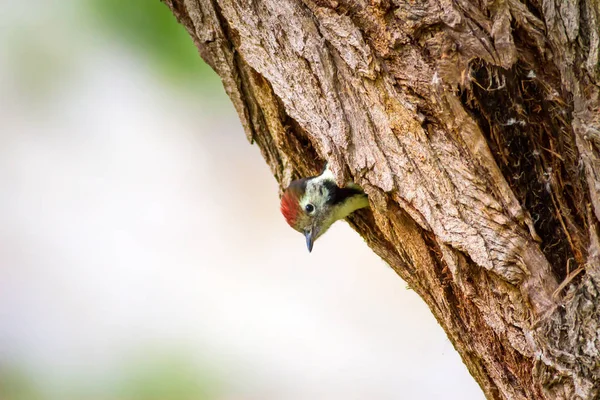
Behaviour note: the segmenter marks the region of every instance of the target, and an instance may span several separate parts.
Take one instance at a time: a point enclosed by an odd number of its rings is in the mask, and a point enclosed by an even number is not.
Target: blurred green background
[[[277,185],[256,148],[249,145],[216,74],[201,60],[189,36],[159,0],[34,0],[26,2],[4,2],[0,16],[0,188],[0,400],[81,399],[85,400],[326,399],[479,399],[484,398],[438,325],[423,304],[345,223],[336,224],[308,256],[301,236],[289,229],[279,214]]]
[[[185,29],[177,23],[174,17],[168,10],[167,6],[157,0],[130,0],[126,1],[114,0],[90,0],[85,3],[86,13],[98,28],[110,33],[115,40],[119,40],[128,45],[142,56],[147,58],[150,66],[156,69],[164,79],[184,87],[212,91],[219,90],[218,82],[209,66],[203,62]]]

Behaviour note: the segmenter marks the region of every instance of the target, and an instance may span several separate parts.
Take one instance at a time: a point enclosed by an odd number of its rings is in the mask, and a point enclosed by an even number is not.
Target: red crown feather
[[[300,211],[299,198],[296,192],[288,188],[284,193],[281,199],[281,205],[280,209],[287,223],[293,228],[297,220],[298,214]]]
[[[297,222],[300,212],[301,214],[300,200],[305,191],[306,179],[302,179],[293,181],[285,191],[281,199],[281,211],[287,222],[293,229]]]

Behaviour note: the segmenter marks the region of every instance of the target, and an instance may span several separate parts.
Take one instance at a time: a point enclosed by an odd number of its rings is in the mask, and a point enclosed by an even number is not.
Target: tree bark
[[[348,221],[377,253],[423,298],[489,399],[600,399],[600,249],[598,227],[600,216],[600,111],[599,106],[600,2],[589,0],[164,0],[192,37],[203,58],[219,74],[251,142],[256,143],[282,187],[297,178],[315,174],[327,159],[339,183],[351,178],[368,193],[372,208],[355,213]]]

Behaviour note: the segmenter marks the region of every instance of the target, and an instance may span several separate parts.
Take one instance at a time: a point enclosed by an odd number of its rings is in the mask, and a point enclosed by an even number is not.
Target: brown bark
[[[426,302],[489,399],[591,399],[600,398],[600,248],[597,228],[600,215],[600,135],[599,82],[600,3],[595,0],[415,0],[164,0],[185,27],[204,58],[221,77],[250,141],[257,143],[282,188],[295,178],[315,173],[326,159],[341,183],[349,177],[362,186],[370,197],[371,210],[357,212],[349,221],[368,243]]]

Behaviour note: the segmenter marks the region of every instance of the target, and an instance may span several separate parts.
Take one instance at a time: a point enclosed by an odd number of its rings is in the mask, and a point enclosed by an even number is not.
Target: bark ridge
[[[326,159],[340,183],[350,178],[366,189],[372,211],[359,211],[349,221],[370,246],[424,299],[489,399],[592,399],[600,397],[600,308],[599,287],[600,250],[597,227],[600,216],[600,113],[599,103],[600,3],[593,0],[416,0],[164,0],[192,37],[202,56],[221,77],[250,141],[257,144],[282,187],[298,177],[316,173]]]

